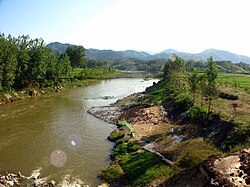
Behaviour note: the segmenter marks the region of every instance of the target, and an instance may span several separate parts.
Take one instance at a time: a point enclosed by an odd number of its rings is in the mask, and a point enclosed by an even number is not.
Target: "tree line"
[[[46,86],[53,82],[57,81],[61,81],[62,78],[66,79],[72,77],[71,72],[72,68],[86,68],[85,50],[83,46],[69,46],[66,51],[66,52],[60,55],[56,52],[49,48],[45,48],[45,43],[43,39],[32,39],[27,35],[20,36],[16,38],[10,35],[6,36],[0,32],[0,93],[3,92],[10,91],[14,88],[15,89],[19,89],[25,87],[29,85],[36,86]]]
[[[218,96],[218,85],[216,80],[218,75],[218,70],[214,61],[212,57],[209,57],[206,64],[205,63],[206,68],[203,74],[199,74],[195,68],[189,73],[185,73],[184,60],[177,56],[173,55],[166,63],[164,67],[163,74],[163,79],[165,86],[165,92],[169,97],[171,94],[174,98],[178,98],[179,95],[182,95],[182,99],[189,98],[190,94],[192,98],[191,100],[192,105],[195,105],[197,100],[198,95],[200,95],[200,103],[202,107],[203,101],[207,103],[207,112],[209,113],[211,112],[212,100]],[[183,96],[184,93],[184,98]]]

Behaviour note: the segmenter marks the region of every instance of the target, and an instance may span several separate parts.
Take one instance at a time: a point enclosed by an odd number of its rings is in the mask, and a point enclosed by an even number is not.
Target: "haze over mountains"
[[[149,60],[156,60],[160,59],[164,60],[165,58],[166,60],[171,56],[169,55],[175,54],[181,57],[185,60],[187,60],[206,61],[209,56],[213,57],[215,61],[231,61],[235,63],[242,62],[250,64],[250,57],[245,56],[236,54],[226,51],[215,49],[208,49],[200,53],[195,53],[195,54],[184,52],[180,52],[173,49],[168,49],[159,53],[152,55],[148,53],[144,52],[140,52],[132,50],[120,51],[107,50],[91,49],[86,49],[86,55],[87,59],[108,59],[112,60],[119,59],[128,59]],[[63,44],[58,42],[54,42],[49,44],[45,47],[48,47],[61,53],[65,52],[68,46],[73,44]]]

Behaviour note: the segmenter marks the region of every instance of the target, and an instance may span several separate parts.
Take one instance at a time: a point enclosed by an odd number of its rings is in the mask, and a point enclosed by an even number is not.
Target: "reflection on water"
[[[143,91],[147,86],[152,85],[153,81],[148,81],[144,82],[140,79],[115,79],[102,81],[98,84],[82,88],[76,88],[63,92],[32,99],[27,99],[9,104],[0,107],[0,172],[7,171],[17,172],[19,171],[28,176],[32,170],[41,167],[41,176],[49,176],[57,182],[61,180],[64,175],[76,176],[84,182],[93,186],[97,185],[100,181],[96,177],[100,170],[105,168],[110,160],[109,155],[112,149],[113,144],[106,139],[115,126],[102,121],[88,114],[87,110],[94,106],[103,106],[108,105],[123,97],[135,92]],[[104,96],[113,96],[109,99],[103,99]]]

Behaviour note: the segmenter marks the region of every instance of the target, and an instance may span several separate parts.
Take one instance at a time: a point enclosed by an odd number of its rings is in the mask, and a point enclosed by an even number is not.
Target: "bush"
[[[233,94],[229,94],[224,92],[220,92],[219,95],[220,98],[230,100],[237,100],[238,98],[238,96]]]
[[[181,114],[187,111],[193,105],[192,101],[188,95],[179,95],[171,94],[169,95],[168,95],[165,102],[164,103],[165,108],[168,108],[168,112],[173,118],[177,117]]]
[[[228,133],[225,139],[221,142],[220,149],[224,151],[229,151],[240,147],[243,148],[249,147],[250,143],[250,125],[247,125],[245,126],[241,124],[237,124],[237,125],[232,131],[228,132]]]
[[[106,169],[101,171],[100,176],[102,178],[108,182],[110,183],[113,182],[118,179],[122,176],[123,172],[122,168],[117,164],[115,164],[110,166]]]
[[[198,122],[202,122],[202,123],[206,121],[207,119],[207,110],[203,108],[196,105],[193,106],[189,108],[187,113],[188,117],[189,117],[194,120]]]

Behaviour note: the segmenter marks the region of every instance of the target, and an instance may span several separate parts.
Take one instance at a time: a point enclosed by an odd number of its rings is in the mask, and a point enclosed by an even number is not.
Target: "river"
[[[0,107],[0,173],[7,171],[18,173],[19,171],[24,175],[29,176],[33,170],[40,168],[41,177],[49,177],[57,182],[57,183],[68,175],[72,181],[78,179],[91,186],[95,186],[101,183],[97,177],[98,173],[107,166],[110,160],[109,155],[112,150],[113,144],[106,139],[115,126],[98,119],[87,113],[87,110],[94,106],[103,106],[108,105],[123,97],[139,91],[144,91],[146,87],[152,85],[153,80],[145,81],[139,78],[122,78],[120,79],[103,80],[96,84],[90,86],[84,87],[73,88],[66,91],[43,96],[31,99],[26,99],[4,105]],[[103,99],[104,96],[113,96],[113,98],[108,100]]]

